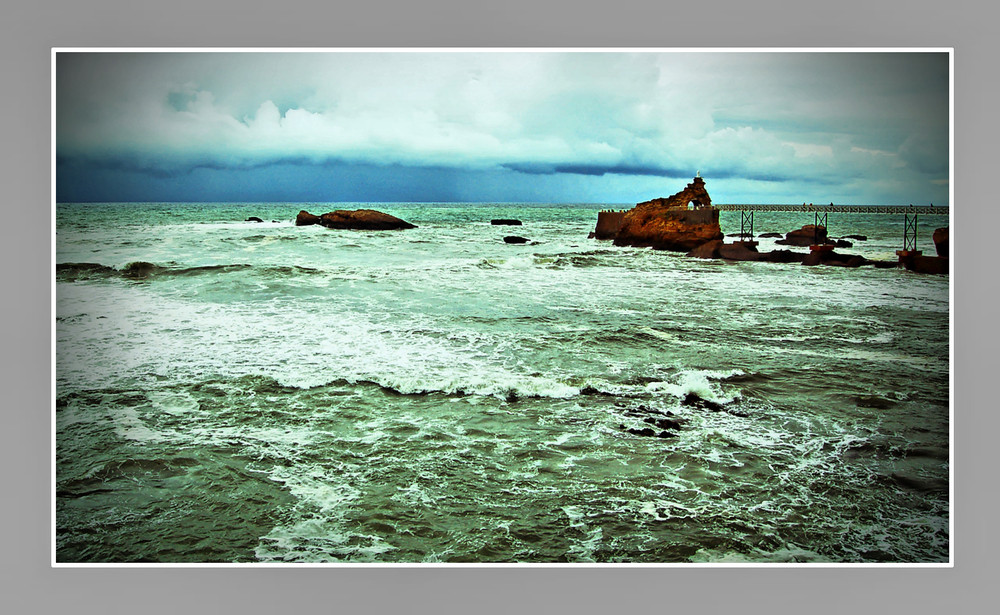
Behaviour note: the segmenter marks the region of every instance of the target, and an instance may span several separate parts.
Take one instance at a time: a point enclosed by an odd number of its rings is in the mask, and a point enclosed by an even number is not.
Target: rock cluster
[[[372,230],[391,230],[417,228],[416,226],[396,217],[375,210],[365,209],[357,210],[338,210],[317,216],[304,210],[300,211],[296,218],[296,226],[317,224],[333,229]]]

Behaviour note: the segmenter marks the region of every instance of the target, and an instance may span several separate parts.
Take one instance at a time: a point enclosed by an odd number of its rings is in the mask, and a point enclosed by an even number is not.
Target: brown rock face
[[[702,244],[688,252],[686,256],[695,258],[708,259],[719,258],[719,249],[723,244],[723,240],[713,240]]]
[[[593,234],[594,238],[601,240],[614,239],[617,235],[621,227],[626,212],[622,211],[600,211],[598,215],[597,225]]]
[[[321,226],[333,229],[378,230],[390,230],[416,228],[415,226],[399,218],[374,210],[362,209],[353,211],[345,210],[338,210],[323,214],[319,217]]]
[[[937,255],[940,257],[949,257],[949,227],[943,227],[935,230],[932,237],[935,244]]]
[[[320,217],[312,214],[302,209],[298,214],[295,221],[296,226],[310,225],[315,224],[320,224]]]
[[[684,190],[668,198],[659,198],[638,204],[622,216],[621,226],[614,238],[614,246],[650,247],[657,249],[687,252],[706,242],[723,239],[719,221],[719,211],[711,208],[711,200],[700,177],[696,177]],[[695,209],[687,209],[690,203]]]

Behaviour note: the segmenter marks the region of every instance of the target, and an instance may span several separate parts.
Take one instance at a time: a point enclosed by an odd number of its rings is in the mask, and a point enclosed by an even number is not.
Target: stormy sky
[[[949,204],[949,56],[943,52],[467,52],[61,52],[56,55],[56,197],[58,201],[517,202],[579,202],[632,203],[677,192],[699,171],[715,203]]]

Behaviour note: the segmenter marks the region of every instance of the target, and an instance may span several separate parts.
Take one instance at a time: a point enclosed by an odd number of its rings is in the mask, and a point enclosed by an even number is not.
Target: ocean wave
[[[673,382],[665,381],[653,381],[645,385],[648,392],[659,394],[667,394],[684,400],[689,394],[693,394],[702,399],[721,405],[731,403],[740,397],[740,395],[726,395],[715,381],[725,380],[732,377],[745,375],[742,370],[727,370],[723,371],[711,370],[688,370],[679,372]]]
[[[228,264],[205,265],[182,267],[171,264],[163,265],[145,261],[131,261],[120,268],[113,267],[97,263],[60,263],[56,265],[57,278],[62,281],[69,282],[117,277],[129,279],[151,279],[159,277],[179,277],[221,274],[248,270],[252,270],[262,275],[279,277],[309,274],[323,273],[321,269],[292,265],[287,266],[275,265],[256,266],[242,263]]]

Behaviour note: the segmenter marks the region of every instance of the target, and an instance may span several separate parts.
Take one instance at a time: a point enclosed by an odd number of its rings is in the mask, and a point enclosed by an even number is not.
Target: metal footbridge
[[[945,206],[892,206],[870,205],[811,205],[751,204],[720,204],[713,207],[721,211],[763,212],[789,212],[844,213],[934,215],[948,215],[950,208]]]
[[[712,206],[719,211],[740,211],[741,217],[740,240],[753,239],[753,217],[755,212],[799,212],[814,213],[814,226],[828,229],[827,214],[832,213],[893,214],[905,216],[904,223],[903,251],[915,251],[917,243],[917,225],[918,215],[949,215],[950,208],[942,206],[912,206],[844,205],[815,205],[811,204],[793,205],[771,204],[721,204]],[[819,243],[819,235],[817,230],[817,243]]]

